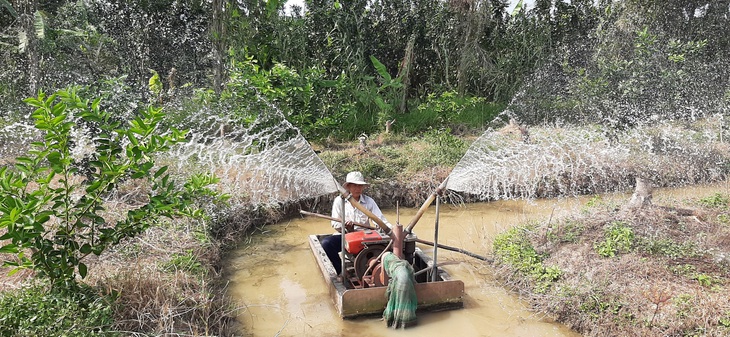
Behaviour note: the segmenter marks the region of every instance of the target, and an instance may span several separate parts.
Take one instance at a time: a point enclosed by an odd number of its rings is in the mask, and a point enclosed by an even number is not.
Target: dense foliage
[[[23,289],[4,292],[0,298],[0,336],[52,336],[61,333],[65,336],[73,337],[92,336],[117,336],[120,334],[110,332],[113,321],[112,307],[113,298],[100,296],[92,289],[86,286],[74,293],[63,293],[55,291],[48,292],[40,283]]]
[[[582,16],[591,18],[593,29],[581,29],[581,35],[574,35],[572,43],[559,46],[553,53],[553,60],[537,72],[531,82],[515,101],[514,111],[526,121],[533,123],[559,121],[598,123],[614,129],[669,119],[686,121],[713,115],[726,115],[730,95],[730,87],[727,58],[728,40],[727,35],[716,32],[730,28],[728,1],[678,1],[664,2],[626,0],[590,8],[590,4],[573,1],[576,6],[583,3]]]
[[[728,1],[636,1],[560,1],[538,0],[529,8],[520,1],[510,14],[505,0],[457,1],[418,0],[358,1],[320,0],[305,1],[305,9],[284,10],[285,1],[179,1],[167,0],[107,2],[39,1],[4,2],[0,14],[3,67],[8,70],[0,74],[0,92],[6,97],[4,114],[11,114],[23,97],[71,84],[93,84],[112,78],[126,77],[129,88],[140,96],[149,95],[144,83],[152,70],[160,79],[162,100],[184,99],[183,87],[207,88],[220,95],[230,78],[242,78],[282,108],[309,140],[333,135],[325,130],[339,129],[338,137],[355,138],[361,134],[382,132],[388,120],[414,120],[425,111],[417,108],[427,97],[453,91],[462,97],[478,97],[501,103],[515,102],[514,112],[530,123],[556,120],[598,122],[619,128],[657,114],[694,118],[700,113],[725,112],[728,100],[727,54],[730,44],[727,35],[717,33],[728,30]],[[412,126],[396,123],[394,131],[414,130]]]

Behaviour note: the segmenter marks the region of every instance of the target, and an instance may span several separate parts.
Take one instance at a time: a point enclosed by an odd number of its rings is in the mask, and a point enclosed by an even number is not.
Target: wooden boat
[[[356,255],[348,254],[346,261],[350,264],[348,275],[353,275],[346,280],[339,278],[332,264],[321,245],[321,240],[332,234],[323,235],[309,235],[309,242],[316,261],[328,286],[331,297],[339,314],[343,318],[352,318],[362,316],[369,316],[382,315],[388,301],[386,294],[386,287],[378,282],[366,282],[362,275],[358,276],[363,271],[354,271],[358,264],[366,264],[370,258],[362,254],[368,254],[367,249],[361,251]],[[433,282],[432,271],[432,259],[426,255],[411,241],[410,249],[412,253],[408,257],[412,262],[416,276],[416,282],[415,286],[418,300],[418,310],[436,311],[463,308],[464,283],[460,280],[452,280],[450,275],[444,269],[436,268],[437,276]]]

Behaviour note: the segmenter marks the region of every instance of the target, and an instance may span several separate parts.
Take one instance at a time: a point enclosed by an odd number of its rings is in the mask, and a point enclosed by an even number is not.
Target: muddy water
[[[444,267],[453,277],[465,281],[464,309],[450,311],[418,314],[418,326],[404,330],[393,330],[386,327],[384,322],[377,318],[342,320],[334,309],[324,282],[308,245],[307,237],[311,234],[332,232],[328,221],[318,218],[308,217],[283,222],[277,225],[267,227],[265,232],[255,236],[231,258],[228,268],[232,272],[230,294],[242,308],[239,318],[245,336],[419,336],[465,336],[576,337],[580,335],[567,328],[531,311],[525,303],[494,280],[489,264],[461,254],[440,249],[438,253],[438,261],[451,263]],[[504,201],[458,206],[441,204],[439,223],[439,243],[464,249],[477,254],[489,256],[492,239],[500,232],[514,225],[528,221],[547,221],[551,218],[580,210],[590,197],[528,201]],[[654,204],[669,204],[672,199],[695,198],[708,196],[716,192],[728,193],[727,184],[713,186],[655,191]],[[435,206],[431,206],[413,230],[419,238],[434,241]],[[416,209],[384,210],[390,222],[406,224],[415,216]],[[601,196],[608,203],[623,204],[631,195],[615,194]],[[432,254],[433,249],[429,246],[419,245],[422,250]]]

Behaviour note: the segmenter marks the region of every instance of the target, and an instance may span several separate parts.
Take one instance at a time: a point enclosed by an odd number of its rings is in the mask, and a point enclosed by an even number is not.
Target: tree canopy
[[[480,97],[502,104],[513,103],[519,98],[528,117],[553,116],[556,106],[563,119],[584,120],[585,115],[608,114],[605,103],[618,100],[631,105],[656,92],[666,93],[661,107],[671,109],[678,96],[697,97],[697,92],[683,93],[688,88],[700,89],[710,79],[716,91],[700,96],[716,100],[725,96],[727,85],[723,56],[728,52],[730,0],[659,1],[655,0],[538,0],[529,8],[521,3],[509,14],[506,0],[389,0],[373,1],[305,0],[306,9],[285,13],[283,0],[207,1],[191,0],[103,1],[0,1],[1,40],[4,72],[0,76],[0,93],[16,102],[44,87],[50,90],[72,84],[95,84],[121,77],[129,87],[147,95],[146,81],[152,70],[159,74],[166,91],[184,86],[221,93],[239,61],[255,65],[247,75],[265,78],[266,85],[288,93],[271,97],[301,110],[285,107],[304,126],[331,116],[332,123],[351,122],[353,111],[370,111],[369,123],[378,123],[413,111],[431,95],[453,91],[464,97]],[[399,83],[397,87],[387,85],[388,78]],[[352,132],[373,132],[365,127]],[[282,70],[291,75],[284,80]]]

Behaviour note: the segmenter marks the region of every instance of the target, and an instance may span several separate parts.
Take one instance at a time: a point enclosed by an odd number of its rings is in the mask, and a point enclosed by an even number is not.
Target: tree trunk
[[[26,43],[24,51],[26,55],[28,73],[28,96],[36,96],[39,85],[41,75],[40,66],[40,54],[38,46],[38,38],[36,34],[35,23],[35,15],[38,5],[36,0],[26,0],[18,2],[18,9],[19,17],[22,29],[26,36]]]
[[[214,68],[213,87],[216,94],[220,94],[222,90],[223,81],[225,69],[224,65],[225,63],[225,46],[224,37],[225,33],[223,16],[225,3],[224,0],[213,0],[212,3],[213,8],[212,33],[214,60]]]
[[[637,177],[636,182],[635,190],[627,206],[630,209],[638,209],[652,206],[652,199],[653,187],[651,181],[645,178]]]
[[[461,32],[463,35],[463,43],[459,51],[459,60],[457,68],[457,90],[460,95],[464,95],[467,89],[469,69],[473,64],[473,47],[474,39],[472,36],[474,27],[473,26],[474,15],[475,13],[473,1],[462,1],[460,8],[460,12],[462,27]]]
[[[416,33],[412,33],[407,44],[401,70],[401,78],[403,87],[402,90],[402,95],[399,110],[400,113],[405,113],[407,109],[408,94],[410,86],[410,71],[411,73],[413,58],[414,60],[413,52],[415,45]]]

